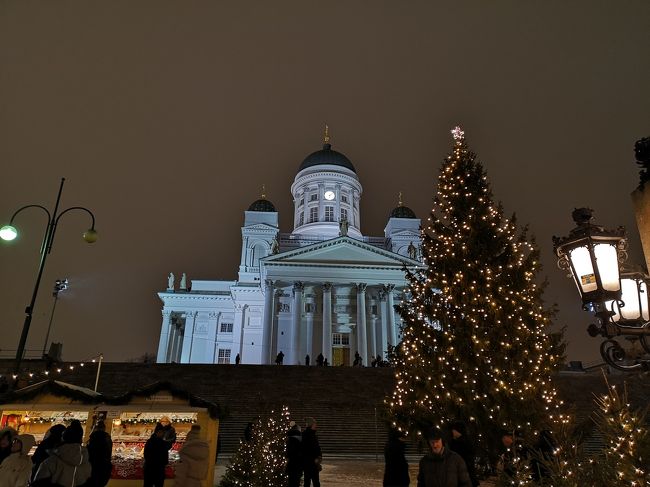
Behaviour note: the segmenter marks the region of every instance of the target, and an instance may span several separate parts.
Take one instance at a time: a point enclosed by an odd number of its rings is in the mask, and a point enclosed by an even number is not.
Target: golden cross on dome
[[[327,144],[329,143],[330,139],[329,132],[329,128],[327,124],[325,124],[324,135],[324,143]]]
[[[266,199],[266,197],[265,184],[262,184],[261,193],[261,199]]]
[[[455,126],[451,131],[453,138],[456,142],[460,142],[464,140],[464,132],[459,126]]]
[[[402,196],[402,192],[400,191],[398,194],[398,206],[403,206]]]

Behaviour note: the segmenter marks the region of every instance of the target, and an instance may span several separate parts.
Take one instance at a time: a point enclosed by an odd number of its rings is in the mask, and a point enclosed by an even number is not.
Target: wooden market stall
[[[215,460],[219,420],[219,409],[216,404],[203,400],[166,382],[159,382],[117,397],[109,397],[89,389],[54,380],[48,380],[24,388],[5,395],[0,402],[0,427],[11,426],[21,433],[33,434],[39,443],[49,428],[55,424],[68,424],[75,418],[84,426],[84,440],[88,438],[95,423],[102,419],[113,440],[113,472],[108,487],[133,487],[142,485],[142,465],[144,444],[151,435],[157,422],[166,417],[174,427],[177,437],[169,453],[170,463],[167,469],[167,478],[173,478],[175,465],[179,460],[178,453],[192,424],[201,425],[201,437],[210,444],[210,459]],[[213,486],[214,468],[208,468],[208,476],[203,483],[204,487]]]

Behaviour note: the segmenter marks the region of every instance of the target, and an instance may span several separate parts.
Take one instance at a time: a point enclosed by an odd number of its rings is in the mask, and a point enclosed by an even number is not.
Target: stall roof
[[[147,397],[166,390],[174,396],[188,401],[191,407],[206,408],[211,418],[216,419],[223,415],[221,409],[217,404],[203,399],[182,389],[175,387],[172,383],[165,381],[160,381],[126,393],[122,395],[113,397],[104,395],[87,388],[52,379],[34,384],[15,391],[10,392],[0,397],[0,404],[14,404],[29,401],[40,395],[49,394],[78,401],[85,404],[125,405],[130,403],[134,397]]]

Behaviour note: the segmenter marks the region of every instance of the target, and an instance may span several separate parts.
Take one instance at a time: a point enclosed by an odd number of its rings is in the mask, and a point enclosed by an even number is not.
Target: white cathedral
[[[398,344],[400,318],[394,309],[406,287],[405,268],[412,270],[424,267],[420,260],[420,221],[411,209],[399,203],[391,212],[382,237],[364,236],[361,231],[360,216],[361,184],[353,164],[345,155],[332,149],[326,131],[324,148],[307,156],[300,166],[291,187],[294,204],[293,232],[280,233],[278,212],[264,194],[244,212],[241,258],[237,281],[192,280],[189,290],[184,275],[179,289],[175,289],[174,278],[170,275],[168,289],[158,294],[163,303],[162,314],[163,318],[157,357],[158,363],[234,363],[238,354],[242,364],[271,364],[282,351],[285,364],[304,364],[308,354],[313,365],[319,353],[332,365],[352,365],[356,351],[360,354],[363,365],[369,365],[373,357],[385,357],[389,346]]]

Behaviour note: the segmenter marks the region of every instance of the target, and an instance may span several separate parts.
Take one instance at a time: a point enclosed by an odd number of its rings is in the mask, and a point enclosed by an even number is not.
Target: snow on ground
[[[320,478],[322,487],[373,487],[382,485],[384,467],[383,459],[376,463],[374,459],[331,459],[329,460],[325,458]],[[229,460],[220,458],[215,470],[215,487],[225,472]],[[411,485],[416,486],[417,470],[417,463],[411,462],[410,467]],[[488,487],[492,485],[491,483],[481,482],[481,487]]]

